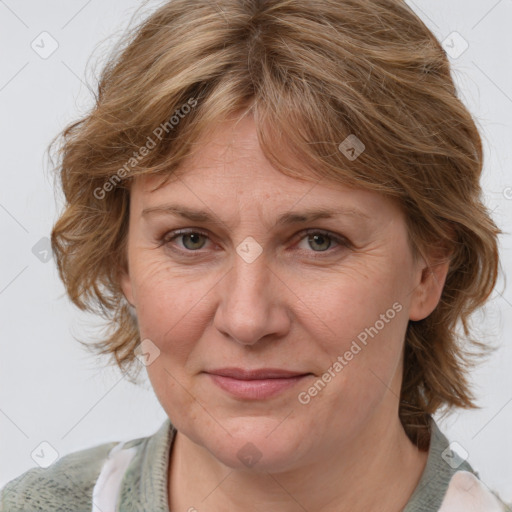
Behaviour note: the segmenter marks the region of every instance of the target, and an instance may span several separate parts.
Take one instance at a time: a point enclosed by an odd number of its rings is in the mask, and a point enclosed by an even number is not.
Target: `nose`
[[[245,345],[253,345],[264,339],[268,341],[284,336],[290,329],[290,313],[286,303],[286,298],[293,294],[279,277],[267,264],[262,256],[249,263],[237,254],[232,268],[217,286],[218,306],[215,314],[214,325],[218,330],[238,343]]]

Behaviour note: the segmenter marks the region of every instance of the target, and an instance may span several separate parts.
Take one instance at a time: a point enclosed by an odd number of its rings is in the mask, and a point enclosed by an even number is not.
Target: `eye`
[[[189,230],[182,229],[167,233],[161,238],[159,246],[165,245],[171,247],[176,239],[181,239],[181,244],[178,244],[178,249],[173,249],[184,254],[198,252],[205,247],[206,241],[210,239],[207,233],[201,231],[189,229]],[[327,252],[331,249],[333,241],[338,246],[337,249],[350,247],[350,243],[343,237],[324,230],[312,229],[299,233],[298,237],[299,239],[299,245],[303,242],[307,243],[309,248],[316,249],[312,251],[302,248],[301,251],[310,252]]]
[[[315,229],[311,229],[300,234],[302,235],[300,242],[305,242],[309,248],[316,249],[312,252],[328,252],[332,245],[333,240],[337,246],[348,247],[350,243],[343,237],[339,236],[327,231]]]
[[[168,245],[176,239],[181,238],[182,242],[182,246],[186,251],[190,252],[194,252],[198,250],[203,248],[205,244],[201,239],[204,238],[208,239],[208,234],[199,231],[185,230],[178,230],[167,234],[163,237],[162,242],[163,244]]]

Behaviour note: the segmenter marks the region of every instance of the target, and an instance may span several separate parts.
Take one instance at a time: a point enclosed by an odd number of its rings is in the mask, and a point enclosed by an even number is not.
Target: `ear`
[[[416,286],[412,293],[411,301],[409,311],[409,319],[415,321],[421,320],[427,317],[434,311],[440,300],[450,265],[451,257],[452,252],[445,247],[431,247],[427,254],[422,254],[418,260],[416,269],[417,275]]]
[[[119,281],[122,291],[126,299],[130,305],[135,306],[135,299],[133,293],[132,282],[129,273],[127,269],[123,269],[122,273],[120,274]]]

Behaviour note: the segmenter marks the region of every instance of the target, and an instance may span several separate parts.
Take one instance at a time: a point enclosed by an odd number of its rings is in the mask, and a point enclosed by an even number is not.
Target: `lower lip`
[[[239,398],[250,399],[256,400],[269,398],[278,394],[294,386],[309,375],[302,375],[294,377],[284,378],[278,378],[251,380],[243,380],[212,374],[207,374],[212,378],[213,382],[222,389]]]

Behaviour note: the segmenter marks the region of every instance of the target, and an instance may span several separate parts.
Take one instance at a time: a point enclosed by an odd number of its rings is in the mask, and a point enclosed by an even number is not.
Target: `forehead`
[[[238,121],[229,120],[218,124],[208,135],[200,137],[195,145],[195,149],[169,177],[147,176],[136,178],[132,193],[134,206],[142,210],[178,200],[196,209],[230,211],[256,210],[266,217],[292,210],[318,208],[329,210],[337,209],[346,212],[359,212],[361,217],[370,216],[378,211],[383,215],[397,208],[388,198],[375,192],[358,188],[316,176],[312,173],[296,158],[290,155],[288,166],[293,166],[293,172],[302,174],[301,178],[289,176],[278,170],[268,161],[259,144],[255,122],[250,115]]]

